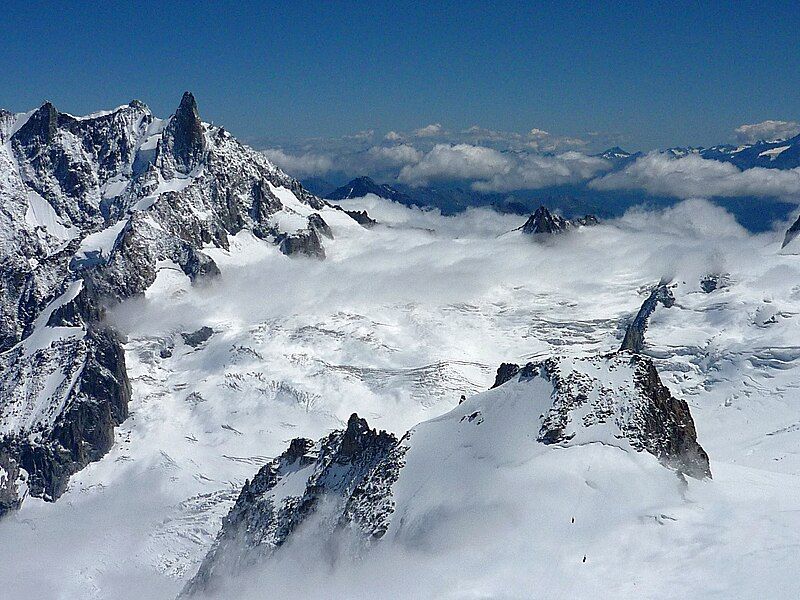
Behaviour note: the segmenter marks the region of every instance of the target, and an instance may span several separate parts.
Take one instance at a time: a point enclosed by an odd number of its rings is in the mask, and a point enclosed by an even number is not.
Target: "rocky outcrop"
[[[627,326],[625,334],[620,350],[627,350],[636,353],[641,353],[644,348],[644,336],[648,325],[649,319],[659,303],[668,308],[672,307],[675,303],[675,299],[673,294],[667,283],[662,281],[655,287],[652,290],[634,318]]]
[[[502,363],[497,370],[496,377],[494,382],[490,389],[496,388],[510,380],[518,373],[520,369],[519,365],[512,363]]]
[[[340,209],[353,219],[365,228],[369,229],[377,225],[377,221],[371,218],[366,211]]]
[[[322,217],[319,214],[315,213],[308,217],[309,229],[313,229],[319,235],[333,240],[334,236],[332,230]]]
[[[711,273],[702,277],[700,281],[700,289],[705,293],[709,293],[728,286],[729,284],[729,275],[726,273]]]
[[[782,249],[786,247],[800,234],[800,217],[798,217],[786,232],[784,238],[782,245]]]
[[[100,322],[100,310],[90,288],[77,281],[48,307],[46,320],[43,314],[25,341],[3,355],[5,369],[0,374],[0,453],[24,473],[25,489],[8,490],[6,496],[16,496],[18,505],[26,494],[52,501],[62,495],[71,476],[89,463],[102,457],[113,445],[115,428],[127,417],[131,390],[125,367],[124,352],[117,334]],[[28,385],[20,388],[19,381],[26,381]]]
[[[195,284],[219,275],[218,265],[201,249],[209,245],[229,249],[229,236],[246,229],[288,254],[301,253],[324,259],[323,239],[334,235],[320,212],[333,210],[257,152],[239,143],[223,129],[201,121],[194,96],[186,92],[173,116],[166,120],[156,119],[142,102],[135,101],[114,110],[80,118],[60,112],[49,102],[30,114],[0,113],[0,198],[4,210],[0,211],[0,442],[5,462],[20,472],[20,478],[4,479],[3,506],[12,507],[26,493],[54,501],[66,488],[69,476],[107,451],[113,442],[113,430],[126,416],[129,391],[120,339],[102,323],[103,306],[143,293],[155,280],[159,262],[175,262]],[[10,491],[19,481],[26,481],[27,490]],[[297,221],[307,224],[294,230]]]
[[[190,333],[183,333],[181,334],[185,343],[192,347],[197,347],[206,342],[214,334],[214,330],[208,326],[204,326],[199,329]]]
[[[522,227],[523,233],[530,235],[551,235],[565,232],[572,229],[580,227],[597,225],[599,221],[594,215],[587,215],[583,217],[569,220],[565,219],[559,215],[551,213],[546,207],[540,206],[528,219]]]
[[[196,574],[183,591],[184,598],[199,593],[220,593],[219,582],[271,558],[304,523],[307,537],[321,548],[332,546],[354,548],[359,557],[375,543],[387,543],[430,526],[433,515],[458,520],[459,505],[446,501],[459,481],[473,482],[469,495],[481,497],[475,506],[492,505],[494,489],[473,485],[512,462],[513,469],[500,478],[504,485],[512,485],[519,466],[550,452],[549,467],[553,472],[560,448],[599,444],[620,449],[619,460],[637,460],[636,473],[657,467],[648,453],[685,482],[687,477],[701,479],[711,476],[708,457],[699,443],[687,402],[674,398],[661,381],[651,359],[627,351],[607,355],[578,358],[555,357],[520,368],[505,362],[498,371],[498,386],[465,401],[449,413],[416,426],[398,441],[392,435],[370,429],[364,420],[352,415],[344,431],[334,432],[316,444],[306,439],[294,439],[285,453],[261,469],[252,481],[245,484],[215,543]]]
[[[195,98],[190,92],[185,92],[178,108],[165,129],[159,144],[157,161],[163,169],[173,169],[179,173],[188,174],[202,162],[205,150],[204,129],[200,119]]]
[[[320,236],[315,228],[310,227],[307,229],[301,230],[291,234],[285,234],[279,237],[279,248],[282,253],[288,256],[295,255],[301,255],[313,258],[324,259],[326,255],[321,242]]]
[[[0,518],[6,513],[19,507],[27,492],[19,481],[21,473],[17,462],[9,453],[6,449],[0,446]]]
[[[313,514],[321,517],[321,539],[337,527],[346,503],[368,474],[385,459],[398,440],[392,434],[371,429],[365,420],[353,413],[344,430],[335,431],[315,444],[310,440],[299,438],[292,441],[284,453],[260,469],[251,482],[246,482],[234,506],[224,520],[220,533],[212,549],[202,563],[197,574],[185,587],[181,597],[189,597],[199,592],[213,593],[221,577],[235,575],[248,566],[267,558],[287,540],[295,530]],[[299,495],[284,492],[299,489]]]
[[[573,439],[581,426],[591,426],[611,422],[636,451],[648,451],[667,466],[684,475],[699,479],[711,476],[708,456],[697,441],[694,423],[686,401],[675,399],[663,384],[651,359],[628,351],[611,355],[575,361],[552,359],[539,363],[530,363],[520,370],[520,379],[541,377],[553,384],[552,406],[543,419],[538,438],[544,444],[562,444]],[[627,376],[612,388],[604,380],[605,374],[622,370]],[[581,423],[575,423],[579,413]]]

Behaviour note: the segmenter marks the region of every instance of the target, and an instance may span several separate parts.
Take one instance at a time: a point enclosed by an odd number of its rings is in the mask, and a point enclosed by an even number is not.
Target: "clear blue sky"
[[[393,2],[196,2],[44,4],[12,0],[3,4],[4,25],[0,43],[0,106],[21,112],[49,98],[63,111],[83,114],[139,98],[161,116],[171,114],[185,88],[195,92],[204,119],[218,122],[242,138],[333,136],[369,128],[407,130],[435,121],[454,129],[475,124],[496,129],[526,131],[535,126],[561,135],[597,131],[622,133],[632,150],[683,144],[707,144],[730,139],[734,126],[764,119],[800,119],[800,5],[796,2],[535,3]]]

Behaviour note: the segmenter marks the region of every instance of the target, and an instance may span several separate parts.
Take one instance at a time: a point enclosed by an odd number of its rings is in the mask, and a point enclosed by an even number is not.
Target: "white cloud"
[[[436,123],[434,124],[430,124],[424,127],[418,129],[413,132],[416,137],[431,137],[444,134],[444,130],[441,124]]]
[[[385,140],[390,141],[398,141],[402,139],[402,135],[393,130],[388,132],[387,132],[385,136],[384,137]]]
[[[314,153],[298,154],[291,154],[287,153],[281,149],[266,149],[261,151],[269,160],[291,175],[297,177],[302,177],[312,175],[320,175],[329,172],[333,169],[333,161],[331,157],[326,155]]]
[[[392,146],[373,146],[367,152],[367,156],[380,166],[391,166],[400,167],[419,162],[423,156],[422,152],[410,145],[406,144],[400,144]]]
[[[434,181],[471,181],[474,190],[488,192],[500,192],[521,189],[533,189],[576,182],[590,178],[609,168],[609,162],[574,151],[554,156],[545,156],[536,154],[503,152],[488,147],[465,144],[438,144],[417,163],[403,167],[398,178],[402,182],[417,186],[427,185]]]
[[[766,120],[759,123],[742,125],[735,130],[737,140],[742,143],[753,143],[760,140],[776,140],[790,138],[800,134],[800,123],[796,121]]]
[[[368,140],[373,138],[375,133],[373,129],[363,130],[347,136],[345,136],[345,139],[351,139],[363,141],[364,140]]]
[[[464,180],[487,179],[499,172],[506,172],[512,167],[512,161],[509,156],[490,148],[465,144],[450,145],[446,144],[437,144],[417,164],[404,166],[398,177],[400,181],[414,185],[426,185],[435,180]]]
[[[589,183],[591,187],[602,190],[625,189],[642,189],[653,195],[673,196],[679,198],[761,196],[787,198],[800,194],[800,169],[783,170],[759,168],[753,168],[742,171],[730,163],[704,159],[693,153],[679,158],[664,153],[652,152],[638,159],[621,171],[608,174]]]
[[[554,156],[548,156],[536,154],[523,154],[515,155],[515,160],[508,171],[494,174],[485,181],[476,181],[472,187],[478,191],[501,192],[523,189],[534,189],[580,182],[591,178],[608,169],[611,165],[605,160],[574,151],[570,151]]]
[[[555,136],[544,130],[537,128],[533,128],[527,133],[528,141],[526,146],[536,151],[543,152],[555,152],[586,147],[588,142],[578,137],[562,136]]]

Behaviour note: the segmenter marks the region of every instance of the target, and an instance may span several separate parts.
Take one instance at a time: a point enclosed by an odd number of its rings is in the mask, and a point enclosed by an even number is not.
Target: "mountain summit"
[[[257,152],[238,142],[223,129],[201,121],[193,94],[185,92],[175,113],[168,120],[157,119],[140,101],[83,117],[60,113],[49,101],[31,113],[16,114],[0,110],[0,194],[3,200],[0,223],[0,464],[4,475],[0,489],[0,512],[17,507],[27,494],[55,501],[64,491],[71,475],[107,453],[114,440],[114,428],[127,418],[130,388],[120,339],[103,320],[104,306],[141,294],[153,283],[162,265],[173,265],[195,283],[218,275],[220,270],[203,248],[231,249],[230,238],[245,230],[286,254],[325,258],[323,239],[332,237],[337,222],[352,221],[350,215],[315,196]],[[368,225],[373,222],[364,212],[353,216]]]

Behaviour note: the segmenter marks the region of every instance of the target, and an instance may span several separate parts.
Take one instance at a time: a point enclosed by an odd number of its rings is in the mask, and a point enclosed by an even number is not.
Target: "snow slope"
[[[299,436],[317,439],[342,426],[352,411],[399,435],[423,420],[408,455],[422,477],[442,481],[421,489],[410,479],[395,491],[407,508],[406,527],[396,526],[368,561],[330,563],[326,550],[305,539],[261,572],[229,585],[245,595],[266,585],[281,597],[418,597],[793,598],[800,593],[795,575],[800,556],[794,533],[800,524],[797,381],[797,257],[779,255],[780,234],[749,235],[723,211],[701,202],[687,202],[663,213],[634,212],[617,221],[579,229],[546,245],[505,233],[521,225],[518,218],[478,210],[448,218],[371,198],[347,201],[346,208],[365,208],[384,225],[367,230],[322,211],[334,231],[325,262],[287,259],[273,246],[243,231],[230,239],[230,249],[206,248],[222,271],[217,283],[193,288],[184,273],[165,261],[144,298],[126,301],[111,317],[127,338],[124,351],[132,384],[131,417],[119,428],[110,454],[74,476],[63,498],[53,505],[32,499],[0,523],[0,537],[15,553],[0,565],[0,578],[11,597],[74,598],[174,597],[204,557],[245,480]],[[618,349],[626,326],[654,284],[665,278],[677,283],[675,306],[654,311],[644,344],[673,395],[689,402],[701,443],[710,456],[713,479],[683,484],[651,455],[595,443],[541,450],[509,391],[508,411],[494,413],[489,394],[458,402],[490,387],[499,363],[592,355]],[[493,415],[479,426],[512,428],[500,444],[445,433],[474,426],[459,419],[479,409]],[[710,273],[726,273],[727,286],[705,294],[699,281]],[[186,344],[182,335],[208,325],[214,334],[197,348]],[[425,470],[431,452],[445,460],[447,470]]]

